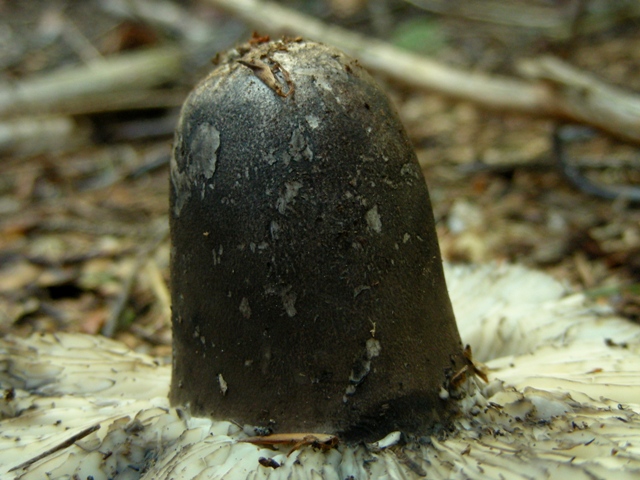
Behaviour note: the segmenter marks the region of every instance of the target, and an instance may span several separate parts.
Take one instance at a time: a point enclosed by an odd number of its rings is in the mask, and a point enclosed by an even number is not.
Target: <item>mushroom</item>
[[[0,403],[0,475],[4,478],[182,479],[315,478],[330,479],[491,478],[638,478],[640,471],[640,327],[567,290],[549,276],[512,265],[442,267],[427,191],[407,137],[384,95],[357,63],[332,48],[304,41],[288,40],[270,43],[256,42],[231,53],[187,99],[177,131],[171,170],[172,287],[175,358],[171,367],[105,338],[73,334],[40,335],[0,340],[0,381],[5,394]]]
[[[335,49],[315,43],[288,40],[251,44],[226,60],[195,88],[184,104],[176,131],[171,169],[170,221],[172,246],[173,373],[170,397],[173,405],[186,405],[192,414],[256,425],[279,432],[303,432],[336,434],[345,439],[373,441],[395,430],[424,434],[447,426],[456,404],[442,400],[439,393],[466,362],[446,288],[428,192],[410,142],[384,93],[358,63]]]

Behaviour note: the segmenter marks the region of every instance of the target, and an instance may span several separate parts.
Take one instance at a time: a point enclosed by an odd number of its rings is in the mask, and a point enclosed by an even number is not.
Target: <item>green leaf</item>
[[[391,42],[397,46],[415,52],[425,54],[431,54],[435,53],[445,46],[447,42],[445,33],[438,23],[438,22],[428,17],[422,17],[405,21],[397,26],[391,37]]]

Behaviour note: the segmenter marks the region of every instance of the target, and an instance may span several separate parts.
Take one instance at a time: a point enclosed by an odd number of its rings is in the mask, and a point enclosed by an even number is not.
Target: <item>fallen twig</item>
[[[640,187],[629,185],[608,185],[594,182],[584,175],[579,168],[574,165],[566,152],[566,144],[569,143],[570,135],[566,135],[563,130],[564,126],[557,126],[553,135],[553,150],[557,165],[566,178],[579,189],[588,194],[611,200],[621,200],[636,204],[640,203]]]
[[[8,470],[10,472],[17,470],[26,468],[36,462],[58,451],[66,448],[72,445],[77,441],[100,429],[100,424],[95,424],[73,435],[64,441],[40,454]]]
[[[28,78],[8,87],[0,88],[0,117],[18,114],[43,113],[64,111],[66,103],[81,100],[86,104],[87,97],[108,93],[121,96],[125,92],[136,92],[145,90],[179,78],[182,73],[182,62],[184,55],[180,49],[173,47],[159,47],[110,57],[85,65],[60,70],[34,78]],[[138,94],[135,101],[149,101],[148,97],[140,99]]]
[[[416,88],[432,90],[448,96],[470,101],[487,108],[525,113],[530,115],[554,117],[595,126],[615,136],[638,143],[640,139],[640,98],[597,80],[591,75],[569,66],[556,59],[550,60],[546,58],[530,61],[528,67],[529,80],[518,79],[458,69],[394,47],[386,42],[358,34],[323,22],[274,3],[255,0],[208,0],[213,4],[237,16],[259,30],[276,34],[303,35],[307,38],[332,44],[359,59],[365,66]],[[561,72],[571,71],[572,75],[566,76]],[[575,75],[582,79],[578,82]]]
[[[13,154],[18,156],[33,155],[48,152],[54,152],[68,150],[89,144],[91,130],[87,125],[77,121],[68,116],[50,116],[15,117],[9,120],[0,122],[0,154]]]
[[[590,74],[574,67],[556,58],[545,56],[538,58],[521,62],[519,66],[522,73],[531,78],[543,82],[553,102],[547,105],[548,114],[563,117],[583,123],[592,125],[621,137],[636,141],[640,141],[640,96],[630,93],[601,81]]]
[[[407,0],[411,3],[427,11],[468,20],[536,31],[548,38],[559,39],[567,39],[577,31],[580,34],[592,33],[611,28],[623,19],[634,19],[640,16],[640,2],[611,2],[604,8],[586,8],[586,1],[555,2],[499,0],[466,0],[462,2],[452,2],[448,0]]]
[[[205,18],[201,18],[196,13],[177,2],[169,0],[111,0],[107,2],[101,2],[99,7],[112,16],[134,19],[154,26],[161,30],[185,39],[191,44],[209,41],[215,37],[216,28]]]
[[[115,301],[112,307],[108,318],[102,328],[100,333],[107,337],[112,337],[117,329],[119,321],[131,295],[136,278],[144,264],[148,261],[149,257],[168,236],[169,232],[168,225],[162,222],[160,229],[149,242],[140,249],[135,259],[130,273],[123,283],[122,289]]]

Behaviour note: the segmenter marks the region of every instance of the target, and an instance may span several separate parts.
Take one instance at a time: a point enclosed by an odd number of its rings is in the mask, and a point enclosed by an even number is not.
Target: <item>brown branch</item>
[[[618,136],[638,142],[640,138],[640,96],[627,92],[620,88],[606,84],[591,74],[578,69],[556,58],[546,56],[521,62],[520,71],[525,75],[540,82],[546,83],[547,90],[551,92],[550,96],[552,103],[547,104],[548,115],[555,115],[595,126]]]
[[[213,4],[240,18],[259,30],[276,34],[303,35],[307,38],[331,44],[359,59],[367,67],[416,88],[431,90],[458,99],[470,101],[486,108],[561,119],[595,126],[615,136],[638,143],[640,139],[640,97],[607,85],[588,74],[556,60],[546,58],[531,61],[528,69],[530,79],[526,80],[457,69],[394,47],[383,41],[361,35],[326,23],[274,3],[254,0],[208,0]]]
[[[469,0],[454,2],[450,0],[407,0],[411,3],[424,10],[439,14],[477,22],[505,26],[509,28],[523,28],[548,38],[557,39],[568,39],[575,33],[583,35],[608,29],[624,20],[640,18],[640,2],[609,2],[604,9],[604,4],[599,8],[587,9],[585,0],[566,2],[515,2],[511,0]]]
[[[87,428],[86,428],[51,448],[32,458],[8,470],[10,472],[26,468],[36,462],[56,452],[64,449],[72,445],[79,440],[98,430],[100,428],[100,424],[96,424]]]
[[[4,121],[0,121],[0,155],[12,154],[19,157],[40,154],[40,153],[65,151],[89,144],[91,131],[88,126],[67,116],[55,115],[57,116],[41,116],[25,117],[15,116]]]
[[[121,92],[129,92],[144,91],[180,77],[182,73],[182,62],[185,54],[175,47],[162,47],[129,53],[125,53],[87,64],[53,72],[37,77],[24,79],[14,85],[0,88],[0,117],[18,114],[56,112],[68,110],[66,104],[108,93],[116,95]],[[146,99],[134,98],[138,101]]]
[[[102,328],[100,333],[107,337],[112,337],[117,329],[119,321],[125,309],[130,298],[137,277],[140,271],[151,255],[169,235],[168,224],[162,222],[160,226],[155,234],[147,244],[142,246],[135,259],[129,274],[123,283],[122,289],[115,301],[112,307],[108,318]]]

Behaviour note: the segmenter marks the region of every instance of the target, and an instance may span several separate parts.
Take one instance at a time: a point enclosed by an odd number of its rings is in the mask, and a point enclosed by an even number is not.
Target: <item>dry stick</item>
[[[42,453],[26,461],[21,464],[10,469],[9,472],[25,468],[42,459],[58,451],[66,448],[72,445],[77,441],[100,429],[100,424],[96,424],[87,428],[86,428],[81,431]]]
[[[109,316],[102,328],[100,333],[109,338],[113,336],[117,328],[119,320],[129,299],[137,276],[151,254],[167,237],[169,233],[168,225],[163,223],[159,231],[154,236],[148,244],[144,245],[138,253],[134,262],[131,272],[124,282],[120,293],[116,299],[112,308]]]
[[[145,269],[149,279],[150,288],[156,299],[162,313],[162,326],[171,326],[171,302],[169,289],[163,277],[161,269],[153,258],[148,262]]]
[[[359,59],[366,67],[389,76],[413,87],[431,90],[449,96],[473,102],[486,108],[524,113],[530,115],[554,117],[595,126],[615,136],[640,143],[640,98],[596,80],[588,74],[555,60],[555,66],[549,66],[549,59],[541,59],[538,69],[530,67],[537,61],[529,62],[528,73],[534,80],[529,81],[471,71],[460,70],[396,48],[383,41],[367,37],[323,22],[274,3],[251,0],[208,0],[213,4],[235,15],[258,29],[276,34],[303,35],[308,38],[334,45]],[[568,70],[573,74],[564,75]],[[565,66],[563,70],[558,65]]]
[[[196,44],[211,39],[215,34],[216,27],[205,17],[198,15],[197,9],[190,9],[172,0],[112,0],[108,2],[100,2],[100,8],[111,16],[124,20],[129,20],[133,19],[146,25],[150,25],[155,29],[184,39],[187,43]]]
[[[565,145],[566,141],[562,126],[557,126],[553,135],[553,150],[557,165],[566,178],[583,192],[603,198],[611,200],[615,200],[619,199],[636,204],[640,204],[640,188],[628,185],[621,185],[601,184],[594,181],[583,174],[568,158]]]
[[[161,47],[110,57],[90,64],[64,69],[37,77],[22,80],[14,85],[0,89],[0,116],[56,111],[64,108],[66,103],[80,97],[121,91],[144,90],[178,78],[182,72],[183,52],[176,47]]]
[[[20,156],[31,155],[48,152],[56,152],[70,150],[90,143],[90,128],[68,116],[54,115],[56,116],[40,116],[14,117],[0,122],[0,154],[11,154]]]
[[[186,92],[174,89],[154,89],[148,88],[143,90],[104,92],[92,92],[68,98],[61,97],[49,99],[44,105],[35,103],[27,106],[20,100],[7,107],[10,112],[17,109],[19,105],[35,113],[31,115],[11,115],[0,122],[0,154],[8,154],[26,156],[49,152],[67,152],[91,143],[92,127],[87,123],[81,121],[73,116],[124,110],[135,110],[180,107],[186,96]],[[34,112],[39,109],[54,113],[43,114]]]
[[[624,138],[636,141],[640,140],[640,96],[627,92],[622,89],[607,84],[599,80],[592,75],[569,65],[556,58],[548,56],[521,62],[519,69],[524,75],[547,83],[548,87],[556,93],[555,97],[562,103],[558,105],[559,112],[568,118],[594,125],[604,130],[611,131],[605,127],[614,128],[616,134]]]
[[[547,38],[568,39],[574,29],[574,22],[578,15],[578,30],[580,34],[592,33],[611,28],[622,20],[634,19],[640,16],[640,2],[609,2],[606,8],[585,9],[584,13],[581,12],[581,6],[575,2],[564,2],[564,6],[556,2],[514,2],[510,0],[466,0],[462,2],[453,2],[449,0],[407,0],[411,3],[426,11],[483,23],[535,30]],[[579,0],[582,4],[587,3],[583,0]]]
[[[235,15],[259,29],[277,34],[302,35],[306,38],[331,44],[355,57],[367,67],[398,79],[405,83],[421,88],[433,89],[445,94],[495,106],[504,109],[532,110],[539,108],[540,89],[535,86],[521,81],[489,76],[482,73],[458,70],[420,56],[398,49],[383,41],[361,35],[333,25],[329,25],[314,18],[283,7],[274,3],[251,0],[208,0],[213,4]]]
[[[82,115],[127,110],[159,109],[177,107],[181,106],[188,92],[178,88],[155,88],[149,87],[139,89],[89,92],[85,94],[79,94],[69,98],[64,103],[58,101],[47,106],[47,111],[53,111],[57,114],[76,115]],[[179,78],[179,72],[176,71],[175,79]],[[33,108],[43,108],[35,104]]]
[[[561,36],[571,28],[564,9],[554,5],[547,5],[531,4],[533,2],[519,3],[508,0],[466,0],[462,2],[452,2],[448,0],[407,0],[411,3],[424,10],[439,14],[461,18],[468,20],[529,29],[542,30],[550,36]]]

